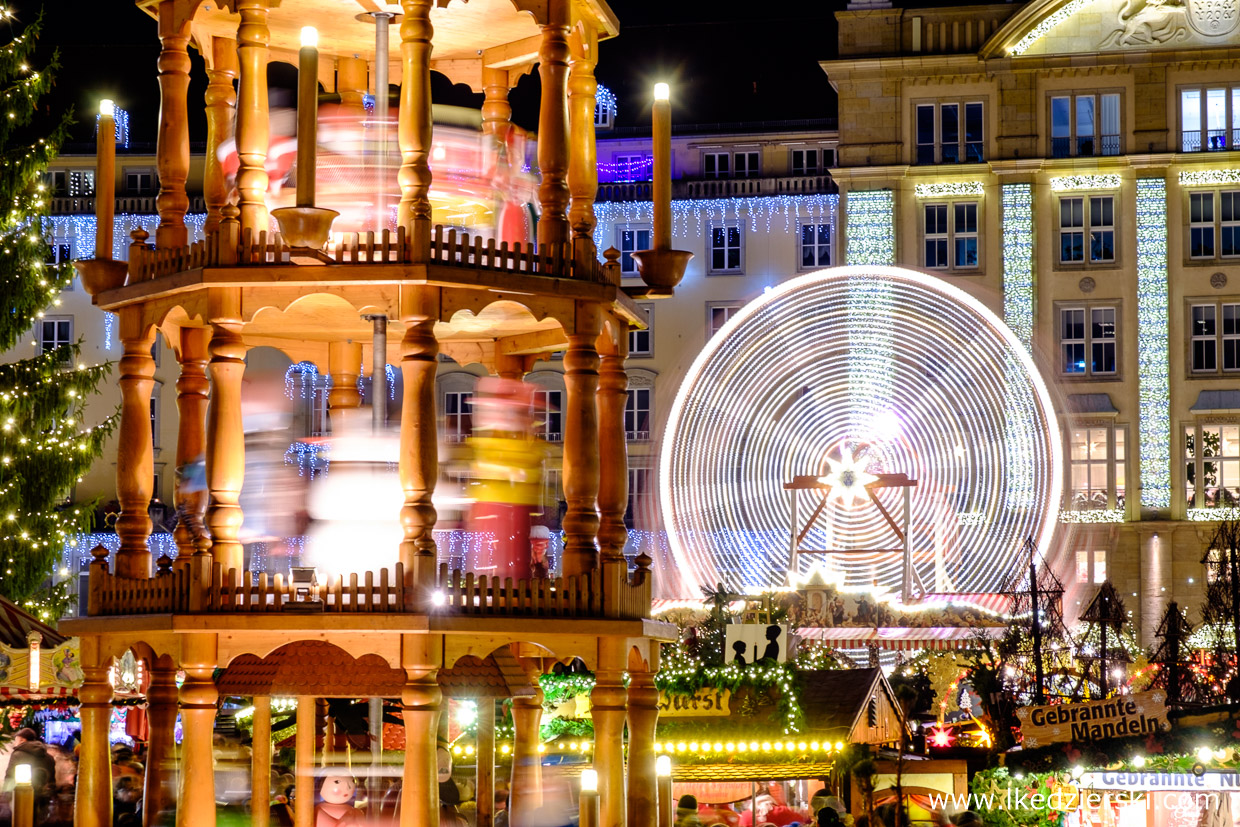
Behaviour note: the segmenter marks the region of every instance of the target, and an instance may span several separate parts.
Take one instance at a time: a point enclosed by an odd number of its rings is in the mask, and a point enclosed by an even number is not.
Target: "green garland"
[[[545,708],[551,709],[578,697],[590,695],[595,683],[595,677],[593,673],[563,673],[561,674],[543,674],[539,680],[539,685],[543,692],[543,703]]]
[[[594,735],[594,729],[592,720],[588,718],[578,719],[552,718],[540,726],[540,738],[544,741],[550,741],[566,736],[592,739]]]
[[[804,727],[804,719],[796,689],[796,672],[790,665],[765,661],[742,666],[732,663],[719,667],[706,666],[681,650],[673,650],[666,658],[662,667],[655,677],[655,685],[662,692],[673,695],[694,695],[699,689],[710,688],[734,692],[746,685],[759,692],[776,689],[780,727],[785,734],[800,733]]]
[[[1046,773],[1025,775],[1009,773],[1008,769],[1001,767],[976,773],[970,785],[974,809],[987,827],[1060,827],[1064,820],[1065,812],[1048,806],[1056,801],[1070,802],[1074,793],[1064,773]]]

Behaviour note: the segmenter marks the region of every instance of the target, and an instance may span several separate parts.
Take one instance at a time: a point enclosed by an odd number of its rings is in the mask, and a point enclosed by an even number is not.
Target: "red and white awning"
[[[0,698],[17,698],[27,700],[40,700],[75,696],[75,690],[68,687],[45,687],[37,691],[8,686],[0,686]]]
[[[797,632],[804,639],[822,641],[834,648],[845,649],[858,649],[876,645],[879,649],[903,651],[918,650],[944,650],[972,648],[980,635],[997,640],[1004,632],[1006,627],[927,627],[923,628],[895,627],[866,628],[848,627],[824,628],[802,627]]]

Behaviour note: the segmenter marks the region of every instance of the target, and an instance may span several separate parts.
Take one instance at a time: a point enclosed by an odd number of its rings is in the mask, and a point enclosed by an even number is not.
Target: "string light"
[[[848,191],[846,203],[847,236],[846,251],[846,263],[852,265],[894,265],[893,193],[889,190]]]
[[[1010,49],[1011,56],[1021,56],[1039,40],[1057,26],[1087,6],[1091,0],[1069,0],[1071,1],[1043,19]]]
[[[92,258],[96,255],[95,246],[96,216],[92,214],[50,215],[43,218],[43,232],[52,239],[52,244],[69,244],[72,259]],[[153,237],[160,220],[157,214],[122,213],[114,216],[112,258],[119,260],[127,260],[133,230],[142,229]],[[185,216],[185,222],[191,243],[202,240],[205,236],[206,213],[190,213]]]
[[[127,110],[114,106],[113,111],[113,115],[117,147],[129,148],[129,116]],[[96,127],[95,134],[98,135],[99,122],[102,117],[102,114],[96,114]]]
[[[1187,520],[1197,522],[1216,522],[1240,520],[1240,507],[1231,506],[1229,507],[1199,508],[1188,509],[1186,513]]]
[[[1125,515],[1123,509],[1065,510],[1059,512],[1059,522],[1066,524],[1109,524],[1125,522]]]
[[[1169,362],[1168,355],[1168,290],[1166,200],[1166,181],[1162,178],[1141,178],[1136,181],[1137,276],[1139,421],[1141,500],[1143,508],[1167,509],[1171,503]]]
[[[759,231],[759,220],[764,221],[766,234],[782,219],[784,234],[799,233],[799,221],[803,217],[834,225],[839,196],[835,194],[787,195],[757,197],[677,200],[672,202],[673,235],[687,238],[694,228],[699,239],[712,221],[748,221],[752,232]],[[650,224],[654,221],[652,203],[648,201],[595,202],[594,208],[597,221],[594,238],[599,249],[610,247],[614,241],[607,234],[615,227],[627,227],[633,224]]]
[[[1070,192],[1086,190],[1116,189],[1120,187],[1122,179],[1119,174],[1099,174],[1095,175],[1077,175],[1050,178],[1050,187],[1053,192]]]
[[[607,87],[600,83],[597,86],[595,96],[596,108],[607,114],[609,123],[614,119],[617,113],[618,101],[614,93]]]
[[[1206,169],[1204,170],[1187,170],[1179,172],[1179,184],[1184,187],[1191,187],[1221,185],[1240,183],[1240,169]]]
[[[915,194],[918,199],[927,198],[975,197],[984,195],[984,183],[980,181],[966,181],[962,182],[941,182],[915,185]]]
[[[1031,352],[1034,307],[1033,248],[1033,220],[1032,189],[1030,183],[1004,184],[1002,190],[1004,320],[1027,350]]]
[[[951,576],[957,591],[982,592],[996,589],[1030,536],[1045,547],[1053,531],[1062,482],[1059,432],[1050,395],[1024,347],[988,307],[959,288],[922,273],[893,268],[849,267],[812,273],[782,283],[741,309],[708,343],[688,371],[670,411],[660,457],[660,499],[681,594],[725,580],[737,589],[768,588],[788,581],[788,493],[782,486],[796,475],[821,474],[824,457],[837,455],[840,439],[851,436],[871,460],[872,473],[904,473],[920,482],[912,497],[912,523],[942,527],[939,545],[932,530],[913,533],[913,559],[942,559],[949,544],[961,564]],[[872,507],[848,509],[831,503],[803,541],[805,548],[889,548],[898,544],[881,512]],[[900,587],[903,573],[902,554],[828,556],[845,585]],[[868,324],[863,314],[853,314],[860,283],[885,292],[890,321],[884,350],[857,354],[854,326]],[[851,362],[887,359],[889,378],[870,402],[858,401]],[[959,526],[957,512],[985,514],[973,526]],[[1011,442],[1017,440],[1020,466],[1013,470]],[[1027,412],[1027,419],[1009,420],[1012,408]],[[738,447],[723,455],[713,448],[721,443]],[[1020,365],[1024,375],[1017,384],[1010,365]],[[857,412],[874,403],[868,421]],[[962,456],[954,450],[961,444],[972,446]],[[934,492],[957,492],[949,501]],[[886,394],[886,409],[875,404]]]

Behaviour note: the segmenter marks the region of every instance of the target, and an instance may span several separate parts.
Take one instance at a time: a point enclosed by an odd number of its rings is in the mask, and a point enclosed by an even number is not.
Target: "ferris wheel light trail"
[[[950,570],[943,580],[962,592],[994,592],[1018,560],[1028,537],[1045,550],[1053,533],[1062,480],[1060,437],[1050,395],[1030,356],[1008,327],[978,299],[934,276],[894,267],[856,266],[817,271],[782,283],[742,309],[708,343],[690,368],[672,406],[661,450],[659,495],[674,565],[663,597],[692,597],[702,586],[723,582],[742,591],[775,588],[789,581],[789,493],[783,486],[797,476],[814,475],[830,489],[821,517],[801,542],[796,582],[820,566],[847,588],[899,588],[903,571],[899,555],[868,551],[892,547],[891,528],[879,509],[850,507],[875,475],[902,473],[919,482],[913,493],[910,539],[913,565],[929,583],[936,565]],[[872,492],[890,508],[896,493]]]

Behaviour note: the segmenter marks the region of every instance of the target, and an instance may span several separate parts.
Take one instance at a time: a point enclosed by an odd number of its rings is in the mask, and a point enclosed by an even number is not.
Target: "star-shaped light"
[[[878,478],[865,470],[869,464],[869,457],[856,458],[850,448],[840,445],[840,458],[836,460],[828,457],[829,473],[825,476],[818,478],[818,482],[830,488],[829,496],[838,498],[845,507],[850,507],[859,499],[865,496],[865,487]]]

